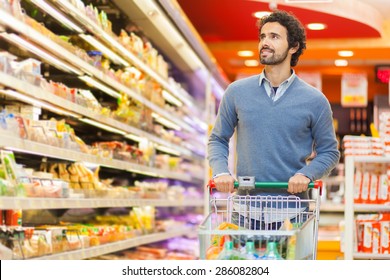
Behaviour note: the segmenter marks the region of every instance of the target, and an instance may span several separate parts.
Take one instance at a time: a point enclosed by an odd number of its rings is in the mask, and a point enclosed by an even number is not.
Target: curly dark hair
[[[262,17],[258,23],[259,39],[261,34],[261,30],[264,25],[269,22],[277,22],[283,26],[287,29],[289,49],[295,47],[299,44],[299,48],[292,56],[290,64],[292,67],[297,65],[300,56],[306,48],[306,34],[305,29],[299,20],[292,14],[285,11],[279,10],[274,10],[270,15]]]

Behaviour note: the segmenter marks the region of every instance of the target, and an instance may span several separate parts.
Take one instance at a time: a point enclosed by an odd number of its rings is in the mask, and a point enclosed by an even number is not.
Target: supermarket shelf
[[[355,162],[373,163],[390,163],[390,157],[388,156],[347,156],[350,158]]]
[[[175,200],[167,199],[125,199],[103,198],[49,198],[16,197],[0,197],[0,209],[21,209],[25,210],[40,209],[54,209],[97,208],[120,207],[146,206],[167,207],[190,207],[203,206],[203,199],[179,199]]]
[[[138,237],[123,241],[115,242],[99,246],[87,248],[82,249],[58,254],[44,256],[37,258],[33,258],[30,260],[74,260],[85,259],[94,257],[138,246],[151,243],[160,241],[179,236],[191,233],[195,229],[188,227],[183,227],[181,228],[175,228],[174,230],[161,233],[156,233]]]
[[[348,260],[357,259],[390,259],[390,255],[358,253],[354,252],[354,236],[356,235],[354,226],[356,214],[360,212],[390,212],[390,205],[376,204],[354,204],[354,185],[355,163],[359,162],[362,163],[390,163],[390,157],[374,156],[345,156],[345,207],[344,218],[345,222],[344,231],[344,259]]]
[[[326,202],[322,202],[320,206],[320,212],[344,212],[345,208],[344,204],[338,203]]]
[[[390,205],[378,204],[354,204],[354,210],[357,212],[390,212]]]
[[[120,130],[129,133],[142,137],[145,137],[153,142],[172,149],[179,152],[184,156],[192,157],[193,155],[189,149],[171,143],[156,136],[134,127],[130,126],[111,118],[103,116],[100,114],[93,112],[89,109],[60,97],[48,92],[41,88],[7,74],[0,72],[0,83],[6,87],[14,89],[17,91],[36,99],[48,102],[51,104],[64,109],[76,115],[87,117],[98,122]],[[56,108],[52,109],[56,111]]]
[[[142,165],[118,160],[105,158],[101,158],[97,156],[79,152],[61,148],[44,144],[6,135],[2,135],[0,139],[0,147],[2,147],[10,150],[19,151],[30,154],[34,154],[78,162],[79,161],[87,162],[110,168],[136,173],[148,175],[152,177],[161,177],[180,180],[183,181],[191,182],[192,180],[191,176],[187,174],[169,171],[169,170],[154,168]]]
[[[106,75],[96,68],[90,65],[77,56],[62,47],[32,28],[14,17],[3,10],[0,10],[0,24],[8,27],[23,35],[24,36],[45,49],[56,55],[56,57],[71,64],[86,74],[91,75],[106,84],[110,86],[119,92],[124,92],[130,97],[140,102],[158,114],[170,120],[190,132],[196,132],[193,128],[179,118],[174,116],[169,112],[159,107],[145,98],[114,79]]]
[[[381,260],[390,260],[390,254],[378,254],[360,253],[354,253],[353,256],[354,259],[363,259],[368,260],[366,259]]]
[[[357,212],[363,213],[378,212],[390,212],[390,205],[378,204],[354,204],[354,211]],[[324,202],[326,203],[321,203],[320,210],[323,212],[344,212],[345,210],[345,206],[344,204],[336,203]]]
[[[106,32],[84,14],[77,8],[68,1],[58,0],[51,0],[55,3],[59,5],[62,10],[69,15],[71,15],[75,20],[79,22],[97,37],[115,50],[115,53],[119,54],[133,65],[140,69],[169,91],[176,97],[182,101],[189,106],[193,106],[194,100],[188,93],[183,90],[181,92],[169,83],[158,73],[146,64],[140,59],[135,55],[129,51],[114,38]]]

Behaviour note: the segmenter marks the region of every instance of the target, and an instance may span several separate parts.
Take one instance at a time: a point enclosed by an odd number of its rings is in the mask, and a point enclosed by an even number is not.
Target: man
[[[306,46],[306,38],[305,31],[301,23],[292,15],[283,11],[275,11],[271,14],[261,19],[259,23],[259,42],[258,46],[260,62],[265,66],[260,75],[256,75],[236,81],[229,85],[222,99],[215,124],[209,139],[208,148],[208,159],[213,172],[213,177],[217,190],[224,192],[233,192],[235,179],[228,171],[229,140],[237,129],[237,176],[254,176],[256,182],[288,182],[288,189],[256,189],[250,192],[251,195],[261,194],[282,195],[294,194],[302,198],[308,198],[307,189],[309,183],[326,175],[335,167],[339,160],[340,154],[338,150],[333,124],[331,107],[325,96],[319,91],[306,83],[297,76],[293,69]],[[314,154],[316,155],[308,164],[308,159]]]

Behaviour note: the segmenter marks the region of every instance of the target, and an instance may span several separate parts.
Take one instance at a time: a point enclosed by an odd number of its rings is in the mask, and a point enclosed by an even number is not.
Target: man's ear
[[[292,55],[293,54],[296,53],[299,48],[299,43],[297,42],[295,47],[290,48],[289,51]]]

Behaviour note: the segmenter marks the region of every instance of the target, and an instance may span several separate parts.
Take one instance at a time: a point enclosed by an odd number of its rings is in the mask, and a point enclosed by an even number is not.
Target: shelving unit
[[[44,256],[37,258],[33,258],[30,260],[67,260],[84,259],[91,258],[118,251],[146,244],[160,241],[179,236],[189,234],[194,230],[190,227],[185,227],[177,229],[162,233],[156,233],[133,238],[128,240],[120,241],[102,245],[94,247],[85,248],[81,250],[77,250],[56,254]]]
[[[354,195],[353,193],[354,181],[355,163],[379,163],[390,164],[390,158],[386,157],[370,156],[347,156],[345,159],[345,209],[344,213],[345,217],[344,237],[344,257],[346,260],[357,259],[390,259],[390,255],[386,255],[358,253],[354,251],[354,238],[355,234],[354,229],[354,220],[356,212],[390,212],[390,205],[378,205],[354,204]]]
[[[90,36],[109,49],[120,59],[112,63],[122,67],[134,66],[183,103],[185,115],[180,115],[154,103],[135,90],[128,87],[99,69],[91,65],[53,39],[40,33],[31,26],[4,10],[0,9],[0,39],[12,46],[32,53],[42,61],[62,72],[82,81],[92,88],[98,89],[114,101],[123,93],[133,100],[138,102],[158,115],[172,122],[188,135],[192,135],[190,144],[184,141],[179,144],[164,139],[160,136],[94,111],[58,96],[40,87],[6,73],[0,71],[0,94],[41,108],[80,123],[84,120],[88,120],[87,124],[107,131],[125,140],[131,136],[144,138],[155,145],[156,150],[159,146],[172,150],[188,161],[203,162],[205,154],[199,153],[199,148],[205,149],[205,138],[207,127],[203,110],[198,107],[192,96],[170,77],[164,77],[117,41],[114,34],[109,34],[96,24],[68,1],[58,0],[49,1],[31,1],[30,5],[48,5],[64,14],[82,28],[75,33]],[[10,135],[5,135],[0,129],[0,148],[14,151],[20,153],[73,162],[85,162],[115,170],[128,174],[140,174],[152,178],[161,178],[190,183],[203,189],[206,170],[194,174],[173,171],[168,168],[158,168],[135,162],[107,158],[64,148],[36,142]],[[199,209],[204,206],[204,199],[191,198],[177,199],[102,198],[40,198],[18,197],[0,197],[0,209],[42,210],[47,209],[122,208],[141,206],[168,207],[193,207]],[[35,259],[85,259],[149,243],[189,234],[194,232],[194,228],[183,226],[164,232],[135,237],[131,239],[59,254],[47,255]]]
[[[122,207],[148,206],[163,207],[203,207],[203,200],[199,199],[192,199],[186,198],[182,200],[162,199],[147,199],[131,198],[127,199],[113,198],[87,198],[83,199],[67,198],[57,198],[57,199],[41,198],[6,197],[0,197],[0,209],[21,209],[25,210],[40,209],[65,209],[88,208],[99,208]]]

